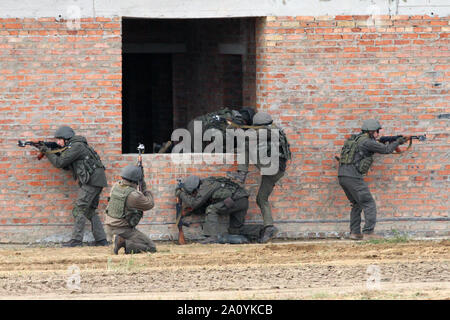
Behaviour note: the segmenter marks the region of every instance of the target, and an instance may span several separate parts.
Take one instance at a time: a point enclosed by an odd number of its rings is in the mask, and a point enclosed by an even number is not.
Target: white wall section
[[[233,17],[278,16],[319,16],[380,14],[381,15],[416,15],[447,16],[450,11],[450,2],[446,0],[248,0],[244,1],[240,0],[129,0],[125,1],[113,0],[13,0],[0,0],[0,18],[28,18],[53,17],[67,19],[73,19],[78,13],[81,18],[101,16],[106,17],[122,16],[127,17],[169,18],[200,18]]]

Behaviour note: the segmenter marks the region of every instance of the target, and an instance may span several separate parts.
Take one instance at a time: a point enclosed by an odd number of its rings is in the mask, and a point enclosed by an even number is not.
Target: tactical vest
[[[119,219],[123,219],[127,220],[131,227],[136,226],[139,222],[143,215],[143,212],[135,209],[126,208],[126,201],[129,195],[134,191],[136,191],[136,189],[132,187],[118,183],[112,188],[108,204],[106,210],[106,214],[113,218]]]
[[[74,173],[80,182],[80,183],[85,184],[89,182],[90,178],[96,169],[99,168],[106,169],[101,160],[99,156],[94,149],[87,144],[83,143],[85,149],[85,153],[84,158],[76,161],[73,163]],[[71,144],[69,143],[68,148]]]
[[[351,137],[345,141],[343,148],[342,148],[339,162],[341,166],[342,165],[354,164],[359,172],[362,174],[367,174],[373,162],[373,155],[365,155],[360,149],[360,145],[365,141],[371,137],[366,133],[362,133],[357,135],[351,135]]]
[[[287,160],[291,160],[292,155],[291,157],[290,145],[288,141],[287,137],[283,129],[280,128],[274,124],[270,124],[272,125],[261,126],[260,128],[268,129],[267,130],[267,147],[268,151],[266,155],[271,156],[271,130],[274,129],[278,130],[279,134],[279,154],[280,158]]]
[[[211,199],[213,203],[216,203],[224,200],[230,197],[234,200],[237,200],[244,197],[248,197],[249,195],[247,191],[239,186],[238,184],[225,178],[221,177],[211,177],[204,179],[212,183],[217,183],[219,184],[215,191],[212,194]]]

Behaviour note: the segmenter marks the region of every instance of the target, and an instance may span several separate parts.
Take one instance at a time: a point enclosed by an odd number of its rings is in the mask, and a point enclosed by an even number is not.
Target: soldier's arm
[[[145,190],[144,188],[144,192],[134,191],[130,193],[128,197],[126,202],[126,206],[129,208],[136,209],[142,211],[146,211],[152,209],[154,206],[154,199],[152,194],[150,190]]]
[[[54,166],[57,168],[64,168],[69,166],[70,164],[79,159],[79,158],[82,154],[82,150],[83,146],[80,144],[75,143],[68,148],[58,156],[57,154],[51,153],[46,153],[46,155],[49,160],[52,164]]]
[[[193,210],[195,210],[199,208],[205,204],[210,198],[212,194],[215,190],[210,184],[206,185],[201,184],[199,189],[196,195],[193,195],[189,194],[183,190],[180,194],[180,197],[184,206],[189,207]]]
[[[400,142],[398,139],[395,141],[386,145],[382,143],[375,141],[377,140],[368,139],[363,144],[365,148],[369,151],[376,153],[385,154],[389,154],[393,152],[400,144]]]

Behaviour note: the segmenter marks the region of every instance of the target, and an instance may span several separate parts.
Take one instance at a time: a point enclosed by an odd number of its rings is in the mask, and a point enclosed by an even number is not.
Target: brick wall
[[[378,206],[378,218],[386,221],[380,230],[398,229],[408,231],[434,229],[448,233],[449,193],[449,132],[448,121],[438,116],[449,112],[448,80],[449,76],[449,18],[418,16],[375,16],[375,24],[366,16],[300,17],[271,17],[259,21],[257,29],[257,97],[258,107],[271,113],[287,131],[296,156],[288,169],[289,177],[283,180],[284,188],[277,188],[273,199],[277,201],[275,213],[278,219],[322,220],[326,222],[332,220],[348,220],[350,208],[336,178],[337,165],[333,155],[338,154],[345,139],[352,133],[358,132],[364,118],[378,118],[383,126],[385,135],[405,133],[414,134],[427,134],[427,143],[416,143],[409,152],[399,155],[376,156],[373,167],[367,179]],[[417,222],[408,228],[403,220],[413,220]],[[322,231],[332,230],[337,226],[333,222]],[[310,231],[319,229],[317,224],[311,224]]]
[[[375,27],[368,28],[366,16],[337,16],[333,17],[271,17],[258,19],[256,30],[256,64],[248,63],[256,69],[256,95],[249,94],[243,101],[256,101],[259,109],[269,111],[278,123],[285,127],[290,140],[294,158],[281,185],[276,187],[271,198],[274,217],[284,236],[293,237],[339,236],[348,231],[349,205],[337,182],[335,156],[349,133],[357,132],[364,117],[375,117],[381,120],[386,135],[401,133],[427,133],[428,142],[415,144],[410,151],[401,155],[376,156],[375,163],[367,179],[378,205],[379,231],[388,232],[393,229],[419,235],[448,235],[449,130],[447,118],[438,116],[449,112],[448,86],[449,66],[448,48],[449,18],[413,16],[380,16]],[[18,149],[17,138],[50,139],[55,129],[62,124],[70,125],[93,145],[106,164],[108,181],[113,182],[122,166],[135,161],[135,155],[121,155],[121,24],[119,18],[82,19],[80,31],[68,31],[63,22],[57,22],[52,18],[38,19],[0,19],[0,146],[2,150],[0,161],[0,242],[49,241],[68,240],[72,225],[71,209],[77,186],[67,173],[52,167],[47,160],[37,161],[33,149]],[[229,165],[174,165],[169,155],[143,155],[147,181],[156,198],[156,207],[147,213],[140,228],[156,239],[169,239],[175,236],[173,191],[176,177],[197,173],[203,177],[213,174],[220,175],[236,167]],[[261,221],[255,200],[259,177],[254,170],[247,179],[251,203],[248,220]],[[104,189],[99,210],[102,218],[109,187]],[[200,231],[197,225],[186,233],[194,239]]]

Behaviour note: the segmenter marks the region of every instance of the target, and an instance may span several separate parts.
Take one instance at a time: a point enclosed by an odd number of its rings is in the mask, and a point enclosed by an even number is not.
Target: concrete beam
[[[310,0],[306,1],[294,0],[249,0],[245,1],[237,0],[129,0],[125,1],[109,0],[42,0],[38,1],[30,0],[1,0],[0,5],[0,17],[25,18],[53,17],[67,19],[95,17],[112,17],[116,16],[127,17],[158,18],[208,18],[231,17],[282,16],[366,15],[371,14],[391,15],[398,14],[421,14],[447,16],[450,12],[450,6],[447,0]]]

